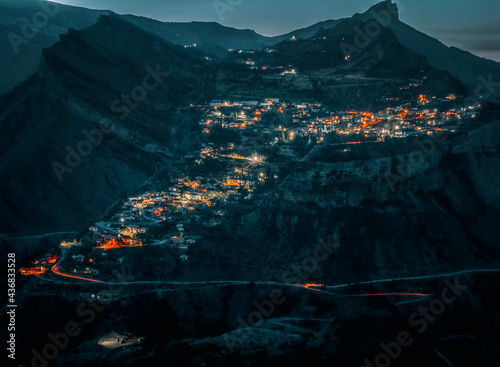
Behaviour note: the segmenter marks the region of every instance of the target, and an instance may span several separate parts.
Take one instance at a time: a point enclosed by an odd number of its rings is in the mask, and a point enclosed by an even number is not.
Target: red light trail
[[[102,281],[94,279],[82,277],[65,273],[60,272],[57,267],[57,265],[54,265],[51,269],[54,273],[59,275],[61,276],[73,278],[87,281],[98,282],[102,282]]]
[[[430,295],[430,294],[412,293],[376,293],[374,294],[361,294],[358,296],[387,296],[396,295],[411,296],[415,296],[426,297]]]

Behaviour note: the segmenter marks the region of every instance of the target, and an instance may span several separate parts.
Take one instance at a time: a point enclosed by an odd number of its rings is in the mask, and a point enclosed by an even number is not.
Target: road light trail
[[[496,273],[500,272],[500,269],[471,269],[467,270],[463,270],[454,272],[446,273],[434,274],[422,276],[407,277],[391,278],[375,280],[347,283],[338,285],[334,285],[330,286],[328,285],[324,287],[327,289],[332,289],[369,284],[389,282],[410,280],[431,279],[429,278],[447,277],[457,275],[472,273]]]
[[[395,295],[396,296],[415,296],[426,297],[430,296],[430,294],[414,293],[408,293],[402,292],[404,293],[391,292],[393,293],[375,293],[361,294],[358,296],[391,296]]]
[[[54,273],[61,276],[73,278],[82,280],[100,283],[104,282],[96,279],[87,278],[69,274],[60,272],[57,267],[58,266],[53,266],[51,269]]]

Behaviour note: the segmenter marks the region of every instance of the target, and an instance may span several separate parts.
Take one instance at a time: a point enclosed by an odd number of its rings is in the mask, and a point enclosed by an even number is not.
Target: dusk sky
[[[218,4],[228,4],[231,10],[217,12],[214,0],[59,0],[60,3],[96,9],[109,9],[119,13],[128,13],[145,16],[164,21],[215,21],[227,26],[238,28],[248,28],[265,35],[278,35],[328,19],[335,19],[352,16],[355,12],[363,12],[378,1],[372,0],[218,0]],[[481,56],[500,61],[500,1],[496,0],[399,0],[398,4],[402,21],[424,32],[437,38],[446,44],[464,49]]]

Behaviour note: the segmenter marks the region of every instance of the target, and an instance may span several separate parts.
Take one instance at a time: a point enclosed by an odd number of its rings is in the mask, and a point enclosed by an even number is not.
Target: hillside
[[[203,65],[187,53],[115,17],[102,16],[97,24],[82,31],[70,30],[58,43],[44,51],[43,60],[37,74],[2,101],[2,126],[0,170],[3,201],[1,205],[2,225],[6,231],[38,232],[41,228],[54,229],[64,227],[81,228],[125,193],[130,193],[155,171],[157,164],[166,164],[175,157],[175,149],[184,139],[189,146],[189,137],[179,133],[182,126],[178,120],[173,121],[171,116],[176,106],[190,98],[196,98],[203,87],[199,78]],[[108,131],[92,148],[88,157],[72,160],[68,156],[72,150],[78,150],[79,142],[91,140],[83,132],[95,130]],[[148,84],[147,100],[130,108],[120,101],[125,92],[144,84]],[[54,168],[55,161],[67,168]],[[68,162],[73,162],[74,167],[67,166]]]
[[[9,66],[9,68],[3,68],[0,72],[0,95],[12,90],[17,84],[25,80],[36,72],[41,58],[43,48],[51,46],[59,40],[59,36],[67,32],[69,28],[82,29],[95,23],[101,14],[108,14],[110,11],[99,11],[34,0],[5,0],[0,3],[0,31],[7,36],[0,38],[0,64]],[[35,14],[41,13],[39,21],[34,21],[40,26],[35,29],[31,28]]]
[[[401,44],[419,54],[425,56],[431,65],[441,70],[446,71],[463,82],[468,88],[470,93],[485,99],[492,98],[500,96],[500,91],[487,84],[486,80],[491,80],[490,76],[495,76],[500,74],[500,63],[479,57],[467,52],[454,47],[448,47],[438,40],[421,32],[399,20],[399,16],[396,4],[393,4],[391,0],[387,0],[375,5],[364,13],[355,15],[354,18],[365,21],[376,20],[393,31],[396,37]]]

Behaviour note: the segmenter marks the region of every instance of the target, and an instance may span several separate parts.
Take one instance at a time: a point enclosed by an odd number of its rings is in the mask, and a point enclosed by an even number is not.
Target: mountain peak
[[[384,0],[370,7],[367,11],[362,14],[356,14],[355,17],[361,20],[366,21],[372,19],[376,20],[383,25],[386,26],[393,20],[399,21],[399,10],[397,4],[392,2],[392,0]]]

